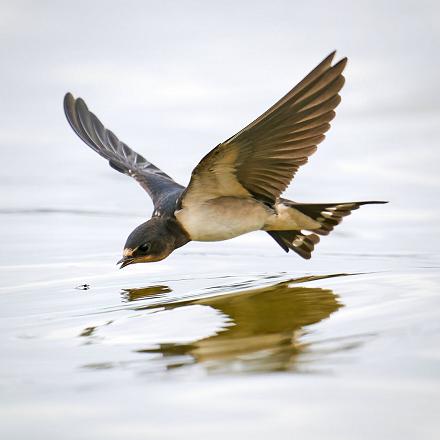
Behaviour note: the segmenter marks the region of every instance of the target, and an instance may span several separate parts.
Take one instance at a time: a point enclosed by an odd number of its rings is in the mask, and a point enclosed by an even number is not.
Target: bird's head
[[[176,247],[176,240],[172,230],[167,225],[167,221],[159,217],[154,217],[135,228],[128,237],[124,247],[123,258],[116,264],[121,264],[120,269],[130,264],[141,263],[154,262],[162,260],[172,253]]]

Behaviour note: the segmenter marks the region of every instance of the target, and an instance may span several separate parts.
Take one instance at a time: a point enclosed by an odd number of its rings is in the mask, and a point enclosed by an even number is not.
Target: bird
[[[202,158],[192,172],[188,186],[183,186],[123,142],[90,111],[82,98],[75,98],[70,92],[64,96],[64,109],[67,119],[75,133],[92,149],[107,160],[112,168],[135,179],[152,199],[154,209],[151,218],[136,227],[127,238],[119,264],[121,268],[132,264],[162,261],[177,249],[192,241],[208,242],[227,240],[254,231],[266,231],[285,252],[293,251],[304,259],[309,259],[321,236],[326,236],[349,214],[363,205],[385,203],[385,201],[367,201],[328,203],[301,203],[281,197],[301,166],[305,165],[324,138],[341,100],[340,93],[345,81],[343,74],[348,58],[334,62],[335,50],[321,62],[284,96],[260,116],[237,133],[218,145]]]

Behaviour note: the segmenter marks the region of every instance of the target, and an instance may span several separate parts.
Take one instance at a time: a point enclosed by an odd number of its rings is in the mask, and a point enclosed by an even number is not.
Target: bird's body
[[[81,98],[75,99],[70,93],[65,96],[64,106],[67,119],[78,136],[100,155],[107,159],[113,168],[136,179],[153,199],[154,209],[152,218],[139,226],[129,236],[125,245],[121,268],[131,263],[158,261],[166,257],[174,250],[191,241],[221,241],[254,231],[266,231],[286,252],[292,250],[304,258],[309,258],[321,235],[327,235],[353,210],[364,204],[386,202],[300,203],[281,198],[281,194],[286,188],[300,166],[304,165],[317,148],[335,115],[334,110],[340,102],[339,92],[345,82],[342,75],[346,58],[332,66],[333,52],[286,95],[262,115],[238,133],[220,144],[205,156],[193,171],[190,182],[186,188],[123,143],[90,112]]]
[[[190,239],[196,241],[218,241],[230,239],[246,233],[262,229],[266,220],[270,215],[270,209],[263,204],[255,200],[248,198],[241,198],[229,196],[224,196],[201,203],[194,206],[183,208],[175,212],[175,215],[180,224],[187,233]],[[237,216],[237,212],[240,212],[240,216]]]
[[[220,241],[230,239],[250,232],[262,230],[264,231],[303,230],[301,229],[312,230],[320,227],[320,223],[303,214],[299,211],[280,202],[271,207],[251,197],[243,198],[227,196],[210,200],[190,208],[184,208],[176,211],[175,215],[180,224],[187,233],[190,239],[196,241]],[[236,216],[239,211],[241,216]]]

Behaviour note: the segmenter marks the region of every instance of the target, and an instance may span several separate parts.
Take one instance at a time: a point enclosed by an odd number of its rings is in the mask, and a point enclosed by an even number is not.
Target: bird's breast
[[[220,197],[197,204],[192,204],[188,206],[184,206],[179,210],[175,212],[175,216],[180,224],[192,240],[197,241],[219,241],[228,239],[253,231],[260,230],[264,225],[271,212],[269,208],[253,199],[248,198],[226,197]]]

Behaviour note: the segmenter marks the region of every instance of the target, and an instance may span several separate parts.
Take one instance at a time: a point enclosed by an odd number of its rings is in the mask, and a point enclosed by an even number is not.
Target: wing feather
[[[203,158],[193,172],[190,183],[182,197],[183,204],[188,203],[200,198],[207,199],[228,195],[251,196],[272,204],[287,187],[298,169],[307,162],[309,157],[317,150],[317,146],[325,139],[325,133],[329,130],[331,121],[335,115],[335,109],[339,104],[341,99],[339,93],[345,82],[342,74],[347,62],[346,58],[333,65],[334,52],[326,58],[289,92],[269,109],[239,132],[215,148]]]
[[[88,109],[84,101],[80,98],[75,99],[70,93],[66,93],[64,100],[64,109],[68,121],[75,132],[86,144],[100,155],[109,161],[110,166],[116,170],[132,177],[145,189],[152,199],[155,206],[165,197],[174,192],[183,191],[184,187],[175,182],[172,178],[121,141],[117,137],[111,130],[105,128],[98,118]]]

